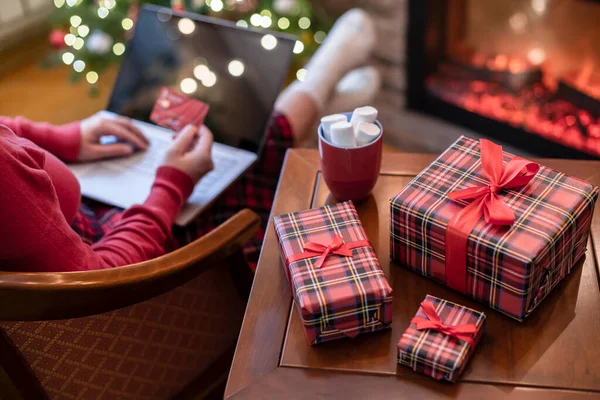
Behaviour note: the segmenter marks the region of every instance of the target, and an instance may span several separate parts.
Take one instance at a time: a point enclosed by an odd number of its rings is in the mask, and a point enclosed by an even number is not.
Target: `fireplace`
[[[471,0],[410,0],[407,42],[408,107],[458,124],[543,157],[578,158],[600,158],[600,23],[600,1],[586,0],[511,0],[493,1]]]

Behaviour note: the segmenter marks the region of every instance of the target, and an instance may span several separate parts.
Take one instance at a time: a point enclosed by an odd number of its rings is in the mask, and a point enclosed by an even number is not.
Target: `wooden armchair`
[[[230,273],[231,259],[240,260],[242,246],[252,236],[259,224],[259,217],[250,210],[243,210],[207,235],[182,248],[156,259],[110,270],[64,273],[22,273],[0,272],[0,398],[147,399],[172,398],[204,374],[212,374],[210,366],[235,345],[245,307]]]

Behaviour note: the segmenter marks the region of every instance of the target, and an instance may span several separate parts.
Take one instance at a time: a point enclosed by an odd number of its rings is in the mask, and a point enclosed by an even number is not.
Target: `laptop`
[[[243,28],[229,22],[184,12],[173,12],[168,8],[146,5],[140,9],[134,33],[127,45],[107,109],[101,113],[110,118],[121,116],[131,119],[150,141],[149,149],[126,158],[106,160],[69,166],[79,180],[83,196],[112,205],[124,208],[143,203],[150,192],[156,170],[172,142],[172,131],[156,125],[150,121],[150,115],[161,90],[165,86],[207,103],[211,107],[204,124],[213,132],[215,141],[212,153],[214,169],[198,183],[175,223],[180,226],[186,225],[208,206],[254,163],[264,144],[265,135],[274,104],[288,73],[295,42],[294,37],[274,32]],[[198,75],[208,69],[211,73],[209,77]]]

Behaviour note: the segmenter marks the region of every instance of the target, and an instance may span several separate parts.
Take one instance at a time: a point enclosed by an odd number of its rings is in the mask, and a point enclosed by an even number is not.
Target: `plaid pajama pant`
[[[272,116],[265,144],[257,162],[237,181],[224,193],[215,202],[210,208],[206,210],[194,221],[185,227],[173,227],[173,241],[167,244],[168,251],[181,247],[210,232],[242,209],[249,208],[256,212],[260,217],[261,221],[260,226],[253,238],[244,246],[244,253],[248,263],[254,271],[256,265],[266,230],[281,169],[287,149],[293,147],[293,139],[292,130],[287,119],[284,115],[276,113]],[[124,210],[107,206],[101,203],[88,200],[84,200],[74,221],[72,227],[82,238],[86,243],[91,244],[96,242],[113,229],[120,221]]]

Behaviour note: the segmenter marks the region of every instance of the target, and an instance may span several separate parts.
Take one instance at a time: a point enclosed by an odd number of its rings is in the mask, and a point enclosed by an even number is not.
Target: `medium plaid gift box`
[[[474,350],[482,335],[485,318],[485,314],[448,301],[427,295],[409,326],[403,334],[398,343],[398,363],[410,367],[415,371],[431,376],[436,379],[455,382],[461,374],[472,355]]]
[[[308,341],[311,345],[345,337],[354,337],[361,333],[378,331],[391,326],[392,320],[392,290],[382,270],[373,248],[368,240],[352,201],[329,206],[282,215],[274,218],[274,225],[281,249],[281,258],[295,301],[298,314],[304,326]]]
[[[548,294],[568,273],[585,252],[598,188],[586,182],[503,152],[500,146],[483,139],[478,142],[462,136],[428,167],[412,180],[391,202],[391,257],[393,261],[440,282],[520,321],[530,314]]]

